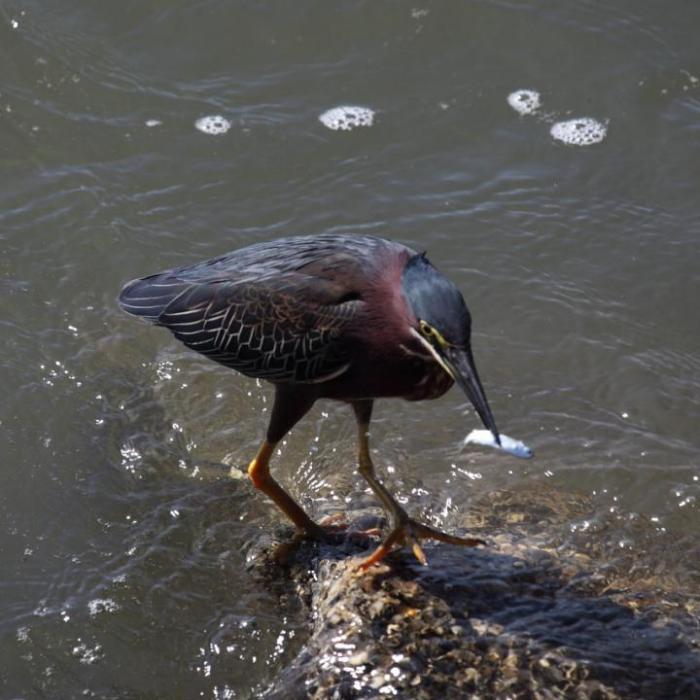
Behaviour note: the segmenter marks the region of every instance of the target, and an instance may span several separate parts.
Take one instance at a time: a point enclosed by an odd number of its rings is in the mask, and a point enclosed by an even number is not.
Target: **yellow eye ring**
[[[426,339],[434,340],[443,348],[451,347],[453,345],[445,339],[440,332],[425,321],[421,319],[419,322],[419,327],[422,334]]]
[[[421,332],[427,337],[434,336],[435,334],[434,330],[426,321],[420,320],[419,324]]]

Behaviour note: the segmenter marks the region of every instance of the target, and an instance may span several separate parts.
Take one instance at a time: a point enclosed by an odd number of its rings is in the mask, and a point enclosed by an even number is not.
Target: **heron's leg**
[[[276,444],[265,440],[262,444],[256,456],[250,463],[248,469],[248,474],[254,486],[265,494],[282,510],[298,529],[312,535],[319,533],[321,529],[313,522],[305,512],[271,475],[269,471],[269,460],[274,451]]]
[[[373,403],[370,399],[353,403],[358,426],[359,460],[359,471],[386,509],[391,519],[392,530],[385,540],[361,565],[361,569],[366,569],[386,556],[395,545],[410,544],[413,552],[420,563],[427,564],[427,560],[419,543],[419,539],[432,539],[452,544],[472,547],[486,543],[478,538],[462,538],[448,534],[413,520],[376,477],[369,449],[369,426]]]
[[[257,454],[248,467],[248,474],[254,486],[268,496],[296,526],[298,530],[315,537],[322,537],[324,532],[277,482],[270,474],[269,463],[276,445],[282,438],[306,413],[314,402],[315,397],[303,395],[300,391],[291,392],[282,386],[277,386],[274,403],[266,440],[262,444]]]

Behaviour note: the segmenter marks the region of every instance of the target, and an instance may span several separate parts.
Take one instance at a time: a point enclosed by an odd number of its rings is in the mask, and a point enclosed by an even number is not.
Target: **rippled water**
[[[0,3],[0,295],[3,467],[0,471],[0,647],[2,696],[67,697],[83,693],[106,697],[254,697],[296,652],[306,632],[296,601],[261,585],[245,569],[247,547],[279,516],[246,485],[226,477],[228,466],[246,464],[263,434],[271,391],[184,351],[170,336],[125,317],[116,309],[115,295],[125,280],[285,234],[354,231],[394,237],[421,249],[463,289],[474,318],[476,358],[501,429],[533,446],[538,456],[527,464],[460,444],[477,420],[456,390],[435,404],[379,403],[373,433],[377,462],[388,483],[416,514],[450,528],[476,496],[533,481],[593,498],[588,523],[606,517],[605,537],[617,538],[624,556],[661,557],[672,533],[680,551],[700,535],[698,250],[700,241],[700,63],[698,3],[574,3],[322,3],[128,2],[110,6],[77,1]],[[339,509],[365,491],[354,471],[354,426],[346,407],[320,404],[286,441],[275,471],[316,516]],[[589,146],[564,145],[549,134],[554,123],[582,117],[594,118],[607,128],[603,141]],[[373,125],[346,131],[329,131],[318,116],[341,104],[374,109]],[[537,90],[542,105],[521,115],[507,103],[511,92]],[[209,115],[231,122],[224,134],[203,133],[194,123]],[[630,523],[646,519],[666,544],[656,550]],[[688,562],[676,555],[673,573],[681,580]]]

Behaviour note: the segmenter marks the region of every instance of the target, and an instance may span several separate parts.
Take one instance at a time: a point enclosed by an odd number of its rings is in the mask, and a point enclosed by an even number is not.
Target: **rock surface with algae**
[[[584,498],[539,488],[496,492],[475,503],[463,523],[468,532],[488,539],[487,548],[469,549],[426,543],[427,567],[420,566],[406,549],[397,552],[363,574],[357,567],[366,549],[347,540],[338,547],[305,542],[295,548],[284,547],[283,565],[274,546],[260,546],[250,552],[251,568],[262,578],[280,579],[302,599],[308,611],[309,636],[301,651],[267,691],[267,698],[420,698],[453,697],[476,698],[700,698],[700,599],[691,587],[700,572],[700,564],[689,568],[685,580],[664,576],[665,567],[619,557],[614,543],[606,543],[604,522],[593,546],[570,526],[586,515],[588,504]]]

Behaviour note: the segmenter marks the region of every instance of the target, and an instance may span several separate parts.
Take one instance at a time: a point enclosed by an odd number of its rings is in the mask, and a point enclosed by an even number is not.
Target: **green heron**
[[[369,426],[375,398],[400,397],[411,401],[438,398],[456,382],[461,387],[498,444],[501,440],[473,360],[470,344],[471,317],[460,291],[432,265],[426,256],[394,241],[365,236],[326,234],[285,238],[250,246],[195,265],[178,268],[129,282],[118,298],[123,310],[169,329],[186,346],[245,375],[270,381],[275,387],[274,403],[265,439],[247,470],[254,486],[271,498],[304,536],[323,539],[327,531],[312,520],[270,474],[269,461],[278,442],[307,413],[317,399],[335,399],[352,405],[358,426],[359,471],[390,516],[391,533],[362,565],[364,569],[383,558],[395,545],[409,544],[420,562],[426,561],[418,540],[426,538],[464,546],[483,544],[483,540],[453,536],[412,520],[376,476],[369,449]]]

